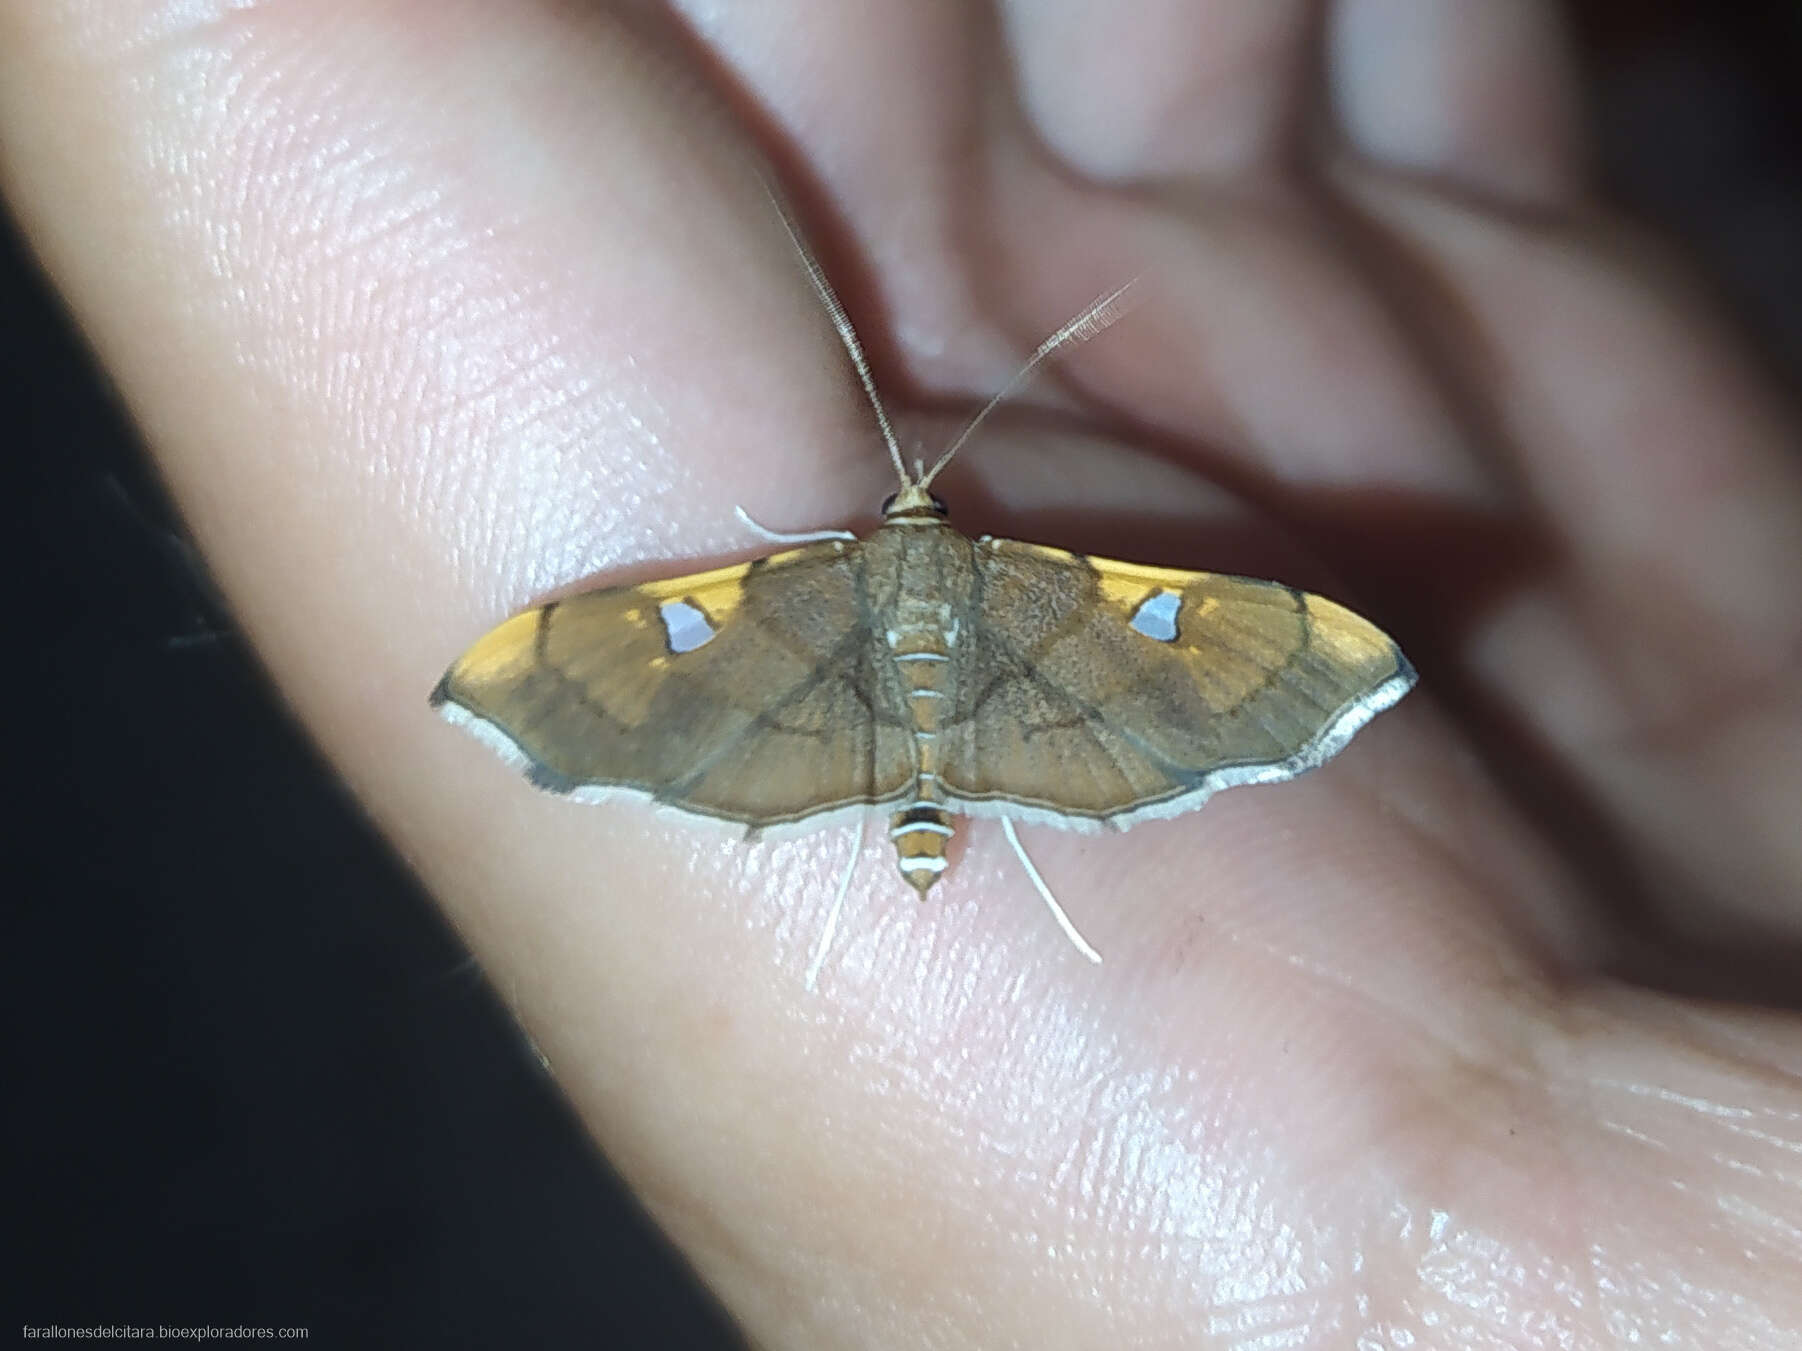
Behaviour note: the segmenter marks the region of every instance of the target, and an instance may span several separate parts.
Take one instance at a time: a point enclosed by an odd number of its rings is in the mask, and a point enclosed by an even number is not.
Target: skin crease
[[[43,1],[0,9],[0,168],[9,200],[138,417],[236,611],[302,718],[437,892],[604,1147],[755,1338],[791,1346],[1785,1347],[1802,1321],[1802,1192],[1802,1041],[1794,1014],[1661,992],[1704,985],[1703,957],[1792,950],[1800,938],[1802,487],[1794,421],[1690,282],[1587,197],[1571,70],[1552,11],[1528,0],[1473,7],[1419,0],[1145,6],[1141,28],[1105,5],[733,5],[225,4]],[[731,506],[781,530],[869,521],[891,483],[867,416],[756,178],[765,154],[778,159],[873,351],[905,437],[942,445],[950,409],[993,388],[1036,340],[1128,276],[1142,277],[1138,310],[1068,359],[940,481],[958,525],[1184,567],[1256,568],[1360,602],[1420,660],[1424,685],[1321,772],[1110,838],[1026,831],[1038,865],[1107,960],[1095,969],[1068,950],[989,823],[970,828],[931,904],[916,904],[872,831],[818,994],[801,981],[850,833],[748,844],[631,806],[579,808],[540,796],[424,707],[441,668],[488,625],[560,588],[684,572],[756,553]],[[1633,914],[1678,939],[1654,971]]]

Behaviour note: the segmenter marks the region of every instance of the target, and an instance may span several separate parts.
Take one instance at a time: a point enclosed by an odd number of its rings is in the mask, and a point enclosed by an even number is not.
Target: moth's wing
[[[943,786],[964,809],[1075,826],[1169,815],[1198,806],[1221,787],[1290,778],[1329,759],[1375,714],[1399,700],[1413,684],[1415,674],[1393,640],[1338,603],[1272,582],[1114,562],[1013,541],[986,539],[974,544],[975,589],[954,657],[951,709],[941,740]]]
[[[912,782],[913,748],[903,693],[872,629],[863,592],[861,545],[833,540],[745,564],[661,581],[592,591],[515,616],[483,637],[451,667],[432,696],[440,710],[522,757],[532,781],[550,790],[594,799],[621,789],[704,815],[762,828],[900,796]]]

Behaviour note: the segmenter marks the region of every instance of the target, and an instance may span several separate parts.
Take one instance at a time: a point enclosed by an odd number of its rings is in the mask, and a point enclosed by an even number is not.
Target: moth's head
[[[881,510],[885,521],[943,521],[949,513],[944,502],[925,487],[916,483],[909,483],[883,501]]]

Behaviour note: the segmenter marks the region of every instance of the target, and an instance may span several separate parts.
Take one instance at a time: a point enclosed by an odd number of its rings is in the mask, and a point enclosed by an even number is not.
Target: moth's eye
[[[898,494],[891,493],[882,501],[880,509],[880,514],[886,516],[890,511],[896,502]]]
[[[929,494],[932,506],[937,513],[941,515],[948,515],[948,508],[945,502],[936,494]]]

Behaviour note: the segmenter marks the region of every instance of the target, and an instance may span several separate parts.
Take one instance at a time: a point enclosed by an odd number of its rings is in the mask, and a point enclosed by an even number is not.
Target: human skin
[[[1556,15],[1532,0],[1140,5],[864,5],[248,4],[11,0],[0,8],[0,171],[9,202],[132,409],[243,625],[304,722],[437,893],[611,1158],[753,1337],[776,1346],[1788,1347],[1801,1320],[1802,1028],[1771,1001],[1802,942],[1801,468],[1796,420],[1692,281],[1593,199]],[[991,822],[970,826],[947,879],[920,905],[872,837],[817,992],[801,979],[848,849],[848,831],[751,844],[635,806],[579,807],[539,795],[425,707],[442,667],[495,620],[582,582],[672,575],[755,553],[733,505],[778,529],[869,523],[893,476],[761,183],[784,179],[871,346],[904,435],[928,453],[1042,336],[1128,276],[1141,278],[1133,313],[1075,352],[939,481],[960,526],[1167,564],[1275,574],[1358,603],[1417,656],[1424,685],[1320,772],[1113,837],[1026,831],[1037,864],[1107,961],[1081,961],[1042,912]]]

